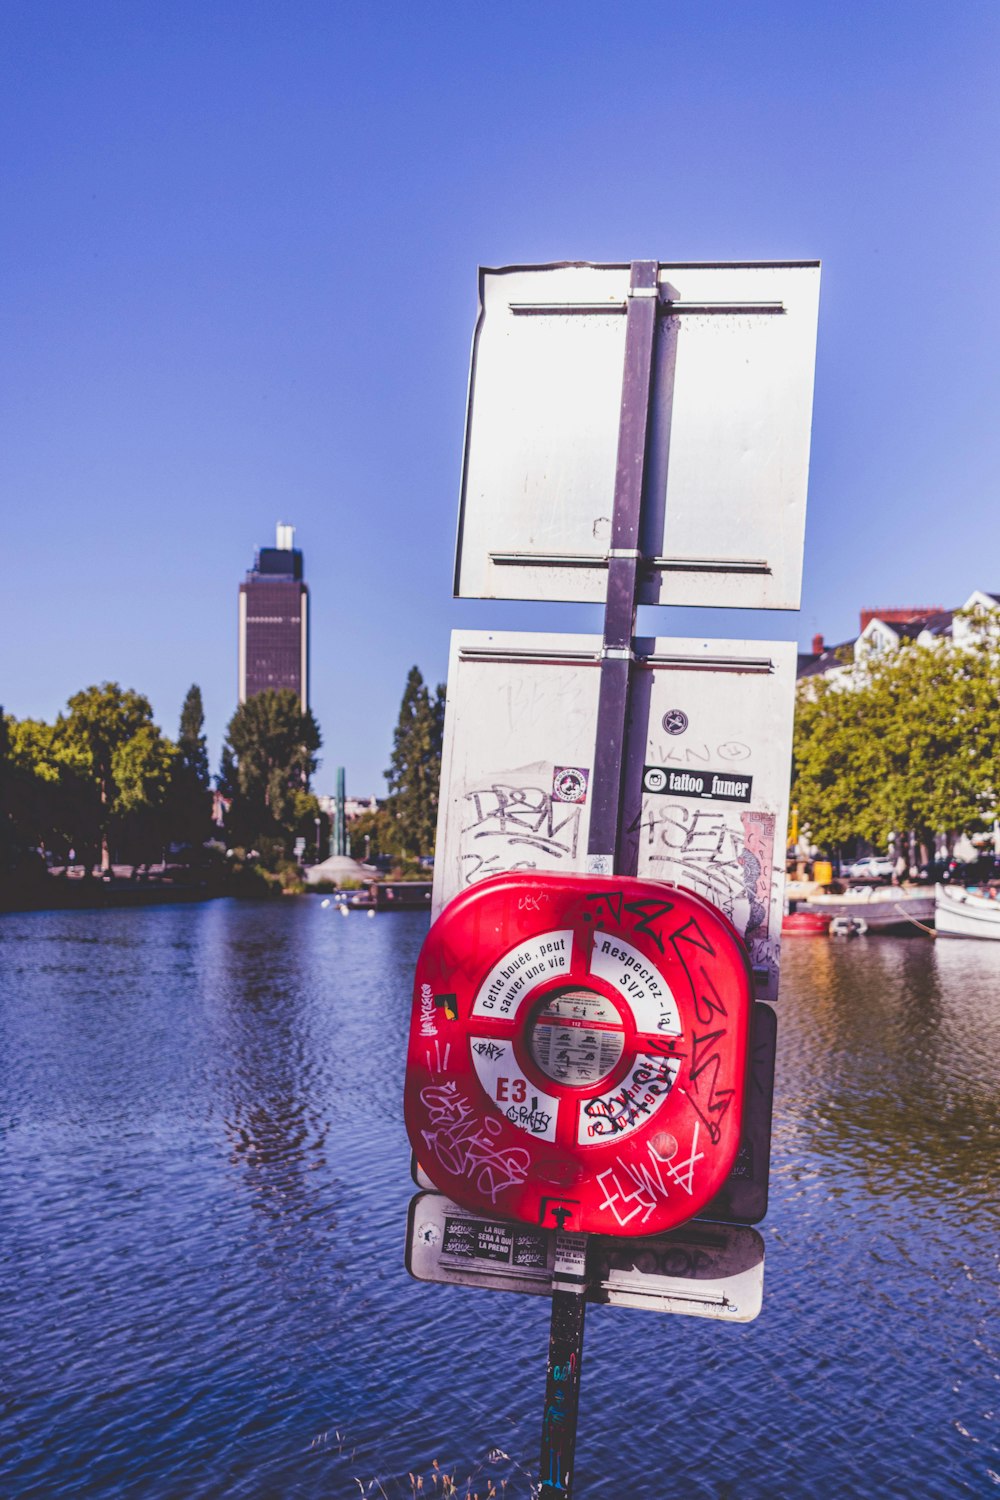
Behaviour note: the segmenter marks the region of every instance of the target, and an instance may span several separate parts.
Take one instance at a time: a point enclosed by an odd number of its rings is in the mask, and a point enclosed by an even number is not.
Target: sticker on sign
[[[751,801],[753,778],[728,772],[679,770],[657,765],[648,765],[644,767],[643,788],[647,793],[679,796],[709,800],[747,803]]]

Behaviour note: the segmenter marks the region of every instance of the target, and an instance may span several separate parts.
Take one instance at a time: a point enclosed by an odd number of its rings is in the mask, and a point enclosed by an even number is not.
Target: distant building
[[[947,610],[935,607],[912,608],[866,609],[861,612],[859,636],[829,647],[821,634],[813,638],[811,652],[798,654],[798,679],[824,679],[838,686],[847,686],[853,679],[855,666],[859,666],[867,659],[898,648],[905,639],[922,646],[931,646],[942,640],[951,639],[961,645],[972,645],[980,636],[982,626],[977,622],[985,616],[995,618],[1000,612],[1000,595],[976,590],[959,609]]]
[[[364,813],[376,812],[383,803],[373,795],[369,797],[345,797],[345,814],[347,822],[351,822]],[[317,800],[321,811],[332,817],[335,812],[336,799],[334,796],[320,795]]]
[[[309,658],[308,589],[303,579],[303,552],[293,547],[294,527],[278,523],[275,547],[263,547],[256,553],[254,565],[239,588],[238,697],[240,704],[265,689],[292,689],[298,694],[303,711],[309,708],[308,662]]]

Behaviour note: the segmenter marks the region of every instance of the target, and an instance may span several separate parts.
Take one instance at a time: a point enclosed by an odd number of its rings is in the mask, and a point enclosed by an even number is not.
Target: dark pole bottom
[[[570,1500],[574,1468],[584,1330],[586,1275],[582,1275],[586,1252],[585,1236],[560,1236],[559,1241],[576,1242],[571,1251],[572,1259],[560,1276],[560,1257],[557,1251],[555,1288],[553,1292],[544,1415],[542,1427],[539,1500]]]

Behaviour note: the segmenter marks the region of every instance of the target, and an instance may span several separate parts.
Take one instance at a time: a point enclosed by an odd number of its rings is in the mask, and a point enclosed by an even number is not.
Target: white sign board
[[[643,507],[639,603],[792,609],[799,608],[819,290],[819,264],[811,262],[739,265],[664,264],[659,273],[659,329],[651,398],[650,444]],[[577,264],[480,271],[480,312],[473,349],[455,579],[455,595],[466,597],[604,601],[622,390],[629,266]]]
[[[710,899],[732,920],[748,944],[758,998],[777,998],[796,657],[795,643],[650,638],[637,640],[626,744],[623,807],[623,872],[684,886]],[[452,636],[433,896],[434,915],[463,888],[509,869],[586,872],[601,641],[593,636],[461,631]]]
[[[662,1236],[624,1241],[593,1237],[591,1280],[586,1293],[587,1301],[748,1323],[758,1315],[762,1302],[764,1246],[761,1236],[750,1227],[694,1222]],[[415,1196],[410,1205],[406,1260],[407,1268],[416,1279],[538,1295],[551,1295],[557,1233],[471,1212],[433,1191]]]

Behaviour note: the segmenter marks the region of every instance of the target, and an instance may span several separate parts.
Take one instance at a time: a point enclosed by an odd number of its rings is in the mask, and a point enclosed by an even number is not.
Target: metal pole
[[[336,805],[335,846],[334,853],[339,856],[347,855],[346,819],[345,769],[338,766],[336,780]]]
[[[591,811],[587,873],[612,875],[617,869],[624,747],[636,605],[640,528],[658,301],[658,262],[633,262],[630,281],[611,542],[609,556],[597,728],[591,790]],[[561,1232],[557,1235],[544,1418],[542,1429],[539,1500],[571,1500],[583,1346],[588,1236]]]
[[[556,1237],[556,1246],[546,1390],[542,1435],[539,1500],[564,1500],[571,1495],[578,1409],[584,1326],[588,1236],[559,1233]]]
[[[609,556],[587,869],[589,873],[612,874],[615,870],[619,833],[624,741],[635,617],[640,525],[658,298],[658,263],[637,261],[632,265],[626,329],[626,341],[611,540]]]

